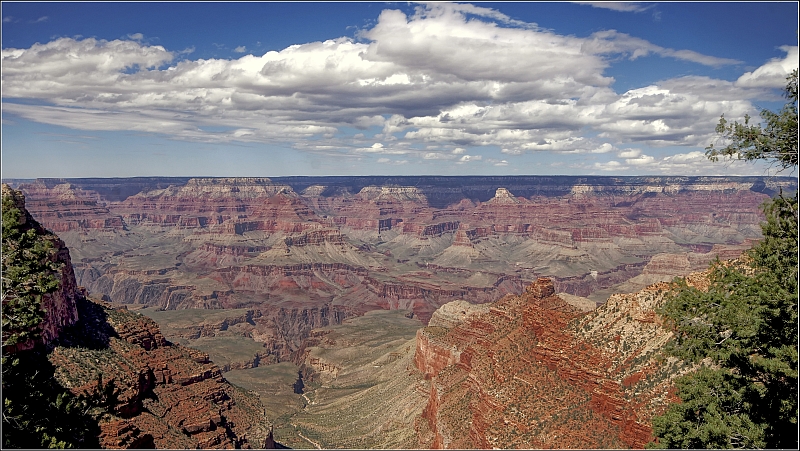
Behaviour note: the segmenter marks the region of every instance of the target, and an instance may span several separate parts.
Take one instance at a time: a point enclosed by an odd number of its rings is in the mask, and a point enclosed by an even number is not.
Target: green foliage
[[[40,348],[3,357],[3,422],[3,448],[98,448],[99,426],[89,413],[94,404],[92,399],[77,398],[60,386],[54,377],[54,368]]]
[[[737,159],[749,161],[761,159],[774,161],[785,169],[796,167],[798,163],[798,131],[797,112],[798,90],[798,71],[796,68],[789,77],[785,93],[789,101],[780,112],[776,113],[765,109],[761,111],[760,115],[764,122],[764,128],[759,124],[750,124],[750,117],[746,115],[744,125],[737,122],[730,123],[722,116],[715,130],[728,144],[722,148],[717,148],[712,144],[706,148],[706,155],[713,161],[718,161],[720,157]]]
[[[14,346],[40,337],[40,326],[45,313],[41,306],[42,296],[58,289],[59,284],[56,275],[59,267],[52,257],[54,250],[53,243],[41,232],[30,218],[21,223],[27,213],[18,207],[22,202],[21,194],[4,187],[2,199],[2,325],[3,331],[2,378],[3,410],[2,414],[3,448],[46,448],[97,447],[98,425],[87,413],[94,400],[77,398],[60,386],[54,377],[54,370],[41,346],[29,350],[12,353]]]
[[[782,194],[763,206],[767,220],[762,226],[764,239],[750,250],[738,264],[726,265],[717,261],[710,270],[708,291],[701,291],[679,280],[679,287],[659,311],[676,333],[668,352],[689,362],[701,363],[700,369],[676,380],[677,394],[681,401],[653,420],[653,429],[660,442],[649,445],[653,448],[796,448],[798,444],[798,280],[798,193],[788,198]],[[709,157],[713,160],[720,155],[734,155],[744,159],[773,159],[786,168],[797,165],[797,70],[790,77],[787,92],[790,102],[779,114],[763,113],[767,128],[736,126],[731,129],[721,121],[718,131],[735,141],[723,151],[710,150]]]
[[[51,258],[54,248],[52,242],[37,234],[37,230],[29,224],[20,224],[24,213],[16,206],[20,193],[4,189],[2,200],[2,327],[3,347],[38,338],[40,332],[39,327],[44,315],[41,303],[42,296],[58,289],[58,280],[55,275],[59,267]]]
[[[747,413],[753,407],[748,400],[754,397],[750,391],[752,387],[747,379],[724,370],[703,368],[691,377],[685,377],[678,380],[677,387],[685,401],[675,405],[662,416],[653,419],[653,430],[661,439],[659,446],[670,448],[707,448],[711,449],[730,448],[762,448],[766,445],[763,440],[764,433],[763,426],[755,423]]]

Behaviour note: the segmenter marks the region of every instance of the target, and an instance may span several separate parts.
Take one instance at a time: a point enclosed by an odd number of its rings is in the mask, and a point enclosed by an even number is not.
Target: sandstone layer
[[[437,308],[458,298],[473,303],[488,303],[508,294],[521,294],[525,285],[541,276],[550,277],[557,291],[601,304],[611,292],[628,292],[696,270],[717,257],[732,258],[760,237],[761,203],[777,191],[796,189],[796,180],[788,178],[726,177],[287,177],[279,178],[201,178],[43,179],[19,184],[28,197],[31,214],[60,234],[70,248],[77,282],[92,295],[132,309],[251,309],[261,316],[235,330],[261,344],[269,359],[298,361],[305,340],[313,328],[331,325],[376,309],[407,309],[425,323]]]
[[[661,327],[655,309],[671,286],[665,283],[653,285],[637,293],[615,295],[597,309],[586,313],[556,296],[551,280],[539,279],[518,296],[508,296],[479,310],[468,312],[457,305],[443,307],[462,315],[446,315],[451,321],[439,321],[419,331],[414,363],[429,381],[427,406],[416,424],[421,448],[642,448],[653,439],[649,421],[674,400],[672,380],[688,370],[680,361],[663,356],[662,349],[672,334]]]

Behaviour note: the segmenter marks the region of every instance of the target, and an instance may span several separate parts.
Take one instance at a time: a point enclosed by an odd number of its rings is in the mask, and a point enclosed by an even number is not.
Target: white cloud
[[[571,2],[573,3],[587,5],[596,8],[600,8],[623,12],[634,12],[636,13],[645,11],[655,6],[654,4],[646,6],[638,2],[606,2]]]
[[[638,157],[641,153],[641,149],[625,149],[616,155],[620,158],[634,158]]]
[[[606,153],[610,152],[614,150],[614,146],[608,143],[603,143],[603,144],[596,148],[591,150],[590,152],[593,153],[600,153],[598,154]]]
[[[594,168],[604,171],[619,171],[628,169],[628,167],[624,166],[617,161],[613,160],[608,162],[604,163],[599,162],[594,164]]]
[[[439,152],[426,152],[421,155],[424,160],[451,160],[456,158],[456,156],[452,154],[445,153]]]
[[[706,157],[704,152],[698,151],[695,151],[684,154],[678,154],[664,158],[664,161],[670,163],[697,163],[706,161]]]
[[[381,143],[375,143],[369,147],[364,147],[355,149],[354,151],[360,153],[384,154],[385,155],[404,155],[413,152],[412,149],[404,148],[405,144],[404,143],[394,146],[390,147],[386,147]]]
[[[626,164],[637,166],[643,166],[652,165],[655,161],[654,157],[647,155],[639,155],[638,157],[632,158],[626,158],[625,160]]]
[[[641,143],[656,146],[704,146],[712,139],[714,127],[721,113],[732,119],[757,112],[750,100],[776,84],[777,74],[797,58],[797,47],[784,47],[787,55],[741,77],[736,83],[696,76],[671,79],[618,94],[611,87],[613,79],[603,74],[612,59],[624,56],[633,59],[651,54],[713,66],[736,63],[732,60],[685,50],[668,49],[614,30],[597,32],[586,38],[562,35],[514,20],[493,9],[466,4],[435,3],[419,6],[410,18],[400,11],[384,10],[373,27],[362,32],[358,42],[345,38],[300,44],[259,55],[244,55],[235,59],[187,59],[193,48],[178,52],[144,43],[142,33],[128,35],[131,40],[59,39],[25,49],[2,49],[3,111],[31,120],[83,130],[131,130],[164,134],[173,138],[204,141],[283,142],[309,152],[337,152],[355,155],[411,155],[422,160],[453,159],[463,162],[479,160],[481,155],[466,155],[478,147],[493,146],[507,156],[539,151],[575,154],[616,154],[630,166],[654,164],[637,150],[618,148]],[[365,132],[349,138],[336,134],[348,126]],[[19,102],[13,99],[34,99],[38,102]],[[248,52],[243,45],[233,51]]]
[[[479,161],[483,158],[482,157],[481,155],[473,155],[475,156],[467,155],[463,155],[458,161],[462,163],[473,161]]]
[[[662,47],[641,39],[613,30],[604,30],[593,33],[583,46],[584,51],[596,54],[619,54],[628,55],[629,59],[634,60],[640,57],[647,56],[651,53],[664,57],[669,57],[714,67],[737,64],[742,61],[726,58],[722,58],[706,55],[690,50],[678,50]]]
[[[787,83],[786,79],[790,72],[798,67],[800,59],[800,55],[798,51],[798,46],[783,46],[779,48],[788,54],[783,58],[775,58],[766,63],[752,72],[748,72],[744,74],[736,81],[736,85],[742,87],[773,88],[784,88]]]

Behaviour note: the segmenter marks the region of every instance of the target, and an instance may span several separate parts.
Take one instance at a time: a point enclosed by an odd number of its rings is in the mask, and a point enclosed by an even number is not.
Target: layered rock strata
[[[79,303],[81,319],[76,325],[66,329],[48,358],[56,369],[55,375],[61,384],[76,395],[94,397],[112,392],[109,409],[99,420],[101,430],[100,445],[105,448],[155,447],[160,448],[233,448],[250,447],[246,435],[262,421],[257,399],[225,382],[219,368],[208,360],[208,354],[169,343],[163,336],[155,323],[142,315],[112,308],[108,304],[81,299]]]
[[[375,309],[409,309],[425,322],[439,306],[460,298],[475,303],[490,302],[506,294],[520,294],[525,284],[541,276],[551,277],[558,291],[585,298],[618,287],[635,278],[631,291],[650,283],[686,274],[719,255],[730,258],[760,236],[760,204],[776,191],[796,189],[796,180],[783,178],[657,177],[289,177],[281,178],[224,178],[44,179],[20,185],[30,195],[33,215],[60,231],[72,250],[77,279],[90,293],[113,303],[169,309],[202,308],[244,308],[260,310],[265,318],[276,318],[279,311],[297,311],[301,319],[318,308],[351,317]],[[309,327],[293,327],[285,337],[275,321],[261,321],[253,334],[285,358],[296,353]]]
[[[539,279],[520,296],[508,296],[490,305],[471,310],[458,304],[449,306],[434,315],[430,326],[418,332],[415,365],[430,380],[428,404],[417,426],[421,447],[445,448],[641,448],[653,439],[650,427],[651,418],[664,409],[670,398],[672,380],[687,370],[678,360],[661,355],[661,350],[671,334],[662,327],[654,310],[670,287],[667,283],[656,284],[635,294],[614,295],[602,306],[587,314],[556,295],[551,280]],[[448,319],[434,321],[440,314]]]

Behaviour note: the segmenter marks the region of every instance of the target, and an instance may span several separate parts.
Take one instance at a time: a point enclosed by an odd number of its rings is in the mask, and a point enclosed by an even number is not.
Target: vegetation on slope
[[[2,194],[2,334],[3,348],[25,343],[39,338],[40,331],[39,327],[44,317],[44,312],[41,308],[42,295],[58,290],[58,280],[55,273],[59,268],[50,258],[55,250],[52,242],[41,235],[31,223],[32,219],[25,218],[24,211],[17,207],[24,202],[20,192],[4,187]]]
[[[713,265],[708,290],[692,289],[685,284],[664,306],[662,313],[677,334],[669,352],[683,359],[704,363],[698,371],[676,380],[680,401],[653,422],[654,434],[660,439],[652,447],[675,448],[781,448],[796,449],[798,444],[798,310],[798,199],[796,191],[792,198],[782,194],[765,205],[766,223],[762,225],[764,239],[735,264],[724,265],[718,262]],[[729,124],[722,118],[716,131],[730,142],[724,149],[707,148],[707,156],[715,162],[720,156],[749,160],[765,159],[779,165],[784,169],[797,169],[797,127],[798,70],[788,77],[786,94],[789,101],[779,113],[762,111],[765,126],[735,123]]]
[[[18,346],[40,338],[40,328],[44,315],[41,305],[42,297],[57,290],[59,285],[56,273],[59,269],[50,257],[55,250],[48,237],[42,234],[33,220],[20,207],[23,201],[21,193],[4,187],[2,193],[2,381],[3,403],[2,421],[3,431],[3,448],[45,448],[96,447],[99,429],[87,413],[90,400],[77,399],[57,383],[53,375],[55,370],[40,345],[29,350],[13,352]]]

